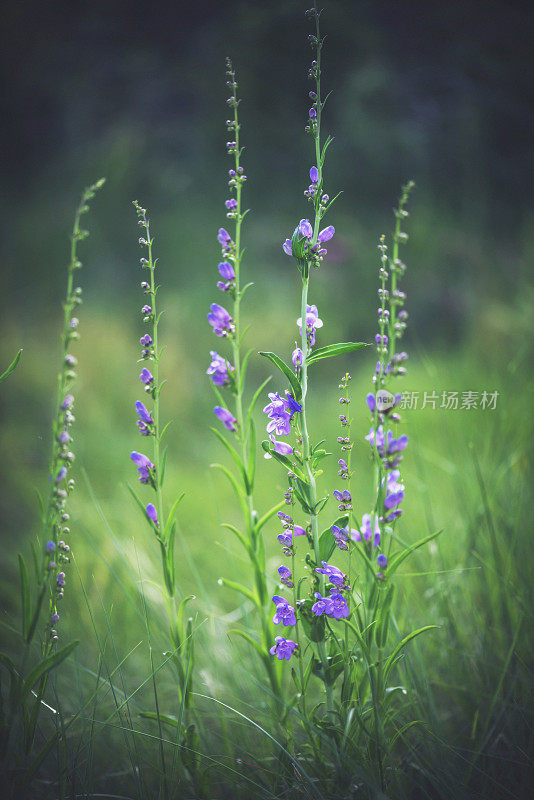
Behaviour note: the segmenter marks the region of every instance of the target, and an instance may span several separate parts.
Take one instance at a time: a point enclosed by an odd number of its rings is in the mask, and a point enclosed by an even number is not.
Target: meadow
[[[366,717],[336,718],[316,706],[324,701],[319,666],[306,692],[296,692],[287,661],[273,665],[282,692],[276,694],[256,650],[236,630],[260,642],[257,608],[220,579],[254,587],[254,568],[228,525],[241,526],[241,511],[225,475],[212,465],[233,463],[212,431],[215,398],[206,371],[214,338],[205,316],[216,295],[219,227],[228,224],[225,213],[224,97],[221,93],[219,186],[206,202],[191,189],[187,204],[168,207],[160,194],[149,213],[157,265],[161,365],[166,384],[158,400],[163,418],[173,421],[166,433],[165,506],[181,495],[174,542],[176,605],[163,581],[160,546],[128,490],[137,483],[130,453],[140,448],[134,403],[139,400],[139,338],[146,330],[139,316],[139,230],[120,151],[110,154],[108,183],[92,202],[86,222],[92,236],[79,244],[84,291],[76,353],[74,493],[69,497],[71,558],[57,647],[79,642],[69,657],[50,673],[32,745],[21,758],[15,746],[1,769],[8,796],[39,798],[418,798],[524,798],[530,792],[533,750],[531,505],[533,416],[531,412],[534,294],[528,272],[532,233],[527,224],[513,244],[483,227],[464,226],[417,174],[402,255],[408,266],[403,282],[410,316],[403,348],[408,351],[407,372],[396,389],[405,393],[401,430],[411,441],[402,461],[403,515],[395,521],[394,540],[402,548],[441,532],[408,556],[395,576],[396,596],[387,616],[391,648],[412,631],[433,626],[402,647],[386,693],[388,732],[382,741]],[[21,361],[1,386],[2,514],[3,518],[2,651],[19,663],[21,606],[17,553],[31,564],[30,543],[42,535],[36,488],[45,494],[60,351],[61,305],[68,253],[65,243],[77,198],[61,195],[61,204],[39,213],[19,218],[14,237],[21,260],[38,261],[29,232],[35,224],[53,256],[34,276],[44,302],[35,302],[30,278],[21,278],[2,316],[1,370],[22,347]],[[276,173],[284,203],[264,215],[252,169],[244,190],[260,203],[244,221],[243,281],[252,281],[241,310],[251,356],[244,402],[271,375],[253,414],[257,441],[254,506],[262,513],[282,499],[288,482],[260,447],[267,392],[282,389],[275,366],[257,353],[275,350],[291,361],[301,303],[298,271],[281,244],[307,209],[301,194],[314,153],[303,131],[298,195],[293,178],[283,185],[284,169]],[[337,231],[324,262],[312,275],[312,302],[317,303],[324,325],[317,333],[319,343],[375,341],[380,234],[389,235],[395,224],[393,213],[367,214],[348,194],[328,214]],[[366,404],[377,354],[372,346],[315,364],[307,398],[308,426],[333,454],[339,434],[339,383],[347,369],[351,376],[352,493],[355,519],[374,503],[377,487],[368,441],[369,408]],[[262,527],[267,592],[279,595],[279,523],[274,516]],[[177,665],[168,630],[177,606],[187,597]],[[322,486],[337,487],[337,456],[323,460]],[[2,670],[3,721],[17,728],[9,714],[9,669]],[[115,209],[123,255],[115,253],[109,220]],[[353,585],[364,584],[365,559],[354,566]],[[334,154],[331,181],[342,179],[342,167]],[[146,199],[135,185],[140,203],[158,194],[149,181]],[[39,662],[39,641],[28,650],[31,663]],[[363,645],[354,658],[357,670],[365,664]],[[392,178],[390,207],[401,189]],[[301,695],[309,697],[307,719]]]

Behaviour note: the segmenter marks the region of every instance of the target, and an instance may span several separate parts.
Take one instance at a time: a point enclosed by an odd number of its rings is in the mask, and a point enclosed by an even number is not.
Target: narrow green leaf
[[[170,511],[165,527],[162,538],[166,542],[168,537],[171,526],[173,524],[174,518],[175,513],[178,506],[184,497],[186,492],[182,492],[179,496],[175,501]]]
[[[403,561],[414,551],[435,538],[443,532],[443,529],[442,529],[420,540],[403,551],[394,558],[388,566],[387,571],[388,577],[391,577]]]
[[[213,468],[219,469],[227,478],[231,484],[240,502],[244,517],[246,518],[248,514],[248,509],[245,497],[235,477],[227,467],[218,463],[214,463],[210,465]]]
[[[170,528],[168,541],[164,553],[165,557],[164,570],[167,589],[170,597],[174,597],[175,591],[175,570],[174,549],[174,545],[176,529],[176,524],[174,520]]]
[[[163,439],[168,428],[172,425],[173,421],[173,420],[168,421],[166,424],[159,435],[159,441],[161,442]]]
[[[174,728],[178,728],[178,720],[171,715],[160,713],[143,711],[138,714],[142,718],[148,719],[164,723]]]
[[[255,593],[247,587],[243,585],[225,578],[220,578],[218,583],[232,589],[240,593],[246,597],[253,602],[256,607],[259,607],[259,602],[257,597]]]
[[[248,481],[245,471],[243,463],[240,456],[233,446],[229,443],[223,434],[217,429],[213,427],[210,427],[210,430],[214,433],[224,446],[230,454],[232,458],[238,467],[245,483],[246,485]]]
[[[22,609],[22,620],[23,638],[26,639],[29,629],[30,623],[31,607],[30,590],[28,574],[26,565],[22,555],[18,553],[18,559],[20,576]]]
[[[281,501],[264,514],[258,521],[255,525],[255,531],[259,532],[264,525],[279,511],[284,508],[286,504],[285,501]]]
[[[288,380],[294,393],[295,400],[299,401],[302,395],[302,389],[299,381],[295,374],[284,361],[275,354],[271,352],[266,352],[260,351],[259,354],[267,358],[280,369],[280,370]]]
[[[424,720],[414,720],[407,723],[401,727],[393,737],[391,741],[391,745],[390,745],[392,749],[397,740],[401,737],[410,729],[416,725],[420,725],[425,726]]]
[[[11,363],[7,368],[0,376],[0,383],[4,380],[14,371],[18,364],[23,351],[21,348]]]
[[[221,523],[221,527],[225,528],[232,531],[238,538],[246,549],[249,553],[249,544],[246,539],[242,532],[237,529],[234,525],[227,523]]]
[[[6,668],[10,674],[11,678],[16,681],[18,681],[18,674],[15,665],[9,656],[2,652],[0,652],[0,661]]]
[[[347,626],[352,630],[355,635],[358,642],[365,656],[367,663],[369,664],[371,660],[369,648],[360,632],[352,622],[347,619],[343,620]]]
[[[31,619],[26,637],[26,640],[29,644],[33,638],[39,618],[42,606],[45,596],[47,587],[47,583],[43,583],[37,598],[37,602],[34,611],[33,616]]]
[[[256,468],[256,443],[255,426],[253,421],[251,419],[249,429],[248,452],[247,479],[248,486],[251,494],[254,487],[255,474]]]
[[[239,389],[242,394],[245,384],[246,374],[249,360],[255,349],[251,348],[247,352],[244,357],[241,364],[241,380]]]
[[[329,358],[351,352],[357,351],[369,346],[368,343],[356,342],[348,342],[346,343],[338,343],[322,347],[315,350],[308,356],[307,361],[308,366],[315,362],[325,358]]]
[[[213,391],[220,405],[228,410],[228,407],[224,398],[222,394],[212,381],[210,380],[210,384]]]
[[[396,657],[406,645],[407,643],[426,631],[439,628],[439,626],[433,625],[429,625],[416,630],[404,637],[397,645],[385,661],[384,676],[384,683],[387,683],[388,678]]]
[[[230,629],[227,634],[233,634],[239,636],[244,639],[259,653],[262,658],[265,658],[266,654],[265,651],[257,641],[252,638],[249,634],[244,631],[237,629]]]
[[[162,457],[159,480],[160,487],[163,487],[167,459],[168,447],[165,447]]]
[[[44,659],[32,669],[22,684],[21,694],[23,700],[27,694],[37,682],[43,676],[55,668],[71,654],[80,642],[75,640],[56,652],[52,654]]]
[[[380,609],[380,616],[375,631],[376,641],[378,648],[383,648],[386,642],[389,624],[390,612],[394,590],[394,585],[390,584],[387,590],[385,598]]]
[[[144,518],[147,519],[146,509],[145,506],[139,498],[133,489],[129,484],[127,484],[127,488],[130,493],[141,511]]]

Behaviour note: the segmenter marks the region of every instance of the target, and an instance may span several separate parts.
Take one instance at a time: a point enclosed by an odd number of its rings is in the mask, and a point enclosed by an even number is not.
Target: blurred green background
[[[23,347],[22,363],[1,389],[1,512],[4,547],[1,611],[8,626],[15,608],[15,549],[26,548],[39,522],[33,487],[45,487],[69,231],[80,188],[105,175],[108,181],[87,218],[92,237],[79,248],[84,263],[75,431],[77,487],[72,503],[75,560],[95,608],[100,590],[116,624],[118,647],[126,653],[141,636],[136,615],[137,555],[143,576],[159,580],[159,555],[125,488],[136,477],[128,452],[141,446],[135,427],[134,401],[139,398],[138,337],[142,335],[135,198],[149,209],[159,262],[160,303],[166,310],[160,333],[165,342],[163,416],[175,420],[169,432],[168,492],[186,491],[177,546],[181,591],[197,595],[204,684],[228,699],[242,694],[228,678],[237,647],[224,637],[228,622],[247,618],[236,597],[216,584],[219,575],[244,579],[249,567],[219,523],[239,518],[229,489],[208,464],[226,460],[211,432],[213,397],[205,375],[210,347],[220,349],[204,319],[210,302],[218,302],[216,229],[224,223],[227,171],[224,56],[232,56],[240,85],[247,204],[245,274],[255,285],[243,303],[250,347],[289,354],[296,332],[300,277],[280,245],[308,208],[303,197],[313,146],[303,133],[307,110],[308,27],[302,2],[147,3],[112,0],[79,4],[29,1],[3,5],[1,57],[5,84],[1,157],[3,162],[1,259],[4,296],[0,341],[2,367]],[[410,356],[404,391],[499,391],[496,410],[413,410],[405,413],[405,427],[413,441],[404,463],[407,498],[400,531],[409,542],[441,527],[445,531],[433,548],[419,555],[409,573],[439,573],[405,579],[403,618],[408,625],[440,623],[446,631],[427,645],[428,682],[437,693],[436,718],[468,740],[477,708],[487,707],[517,628],[512,617],[500,618],[501,591],[516,610],[529,607],[531,589],[532,406],[534,206],[532,189],[534,106],[531,101],[533,17],[522,4],[468,0],[439,4],[327,1],[322,26],[327,36],[323,82],[329,96],[323,130],[335,136],[326,164],[326,190],[344,192],[327,219],[337,229],[326,263],[313,277],[310,297],[324,321],[320,342],[372,339],[376,329],[377,237],[393,228],[392,208],[405,179],[416,180],[404,253],[410,322],[405,344]],[[363,401],[375,363],[372,352],[318,366],[311,391],[312,436],[337,436],[337,382],[347,367],[353,376],[356,447],[356,510],[364,514],[372,495]],[[85,638],[79,660],[95,658],[91,626],[73,570],[67,597],[64,632]],[[260,457],[257,505],[260,511],[275,503],[283,489],[282,474]],[[274,524],[266,532],[274,575],[279,556]],[[532,664],[528,638],[522,628],[520,664]],[[250,371],[255,384],[270,373],[257,358]],[[325,486],[335,489],[333,464],[326,472]],[[133,669],[143,676],[146,663],[135,655]],[[519,730],[507,705],[506,725]],[[486,674],[492,648],[498,665]]]

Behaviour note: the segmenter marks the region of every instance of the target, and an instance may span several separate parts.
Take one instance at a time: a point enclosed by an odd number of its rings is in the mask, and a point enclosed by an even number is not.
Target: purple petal
[[[299,231],[301,235],[306,238],[311,238],[313,235],[313,229],[311,224],[308,219],[302,219],[299,224]]]
[[[218,269],[221,276],[226,280],[234,280],[235,276],[235,272],[233,266],[227,261],[223,261],[218,264]]]
[[[143,403],[138,400],[135,404],[136,410],[140,418],[146,423],[151,424],[153,423],[153,419]]]
[[[135,464],[140,467],[147,467],[152,468],[153,466],[150,460],[144,455],[135,451],[130,453],[130,457]]]
[[[329,226],[322,230],[319,234],[318,238],[318,242],[325,242],[329,240],[334,236],[335,232],[335,228],[333,226]]]
[[[158,526],[158,522],[157,511],[153,503],[148,503],[146,507],[146,512],[148,517]]]

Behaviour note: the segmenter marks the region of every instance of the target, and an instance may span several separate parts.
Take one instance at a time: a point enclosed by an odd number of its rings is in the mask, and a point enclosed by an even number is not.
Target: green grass
[[[255,622],[247,603],[217,583],[220,576],[249,583],[249,566],[233,536],[219,525],[239,519],[226,479],[208,466],[226,456],[209,430],[212,396],[203,374],[207,336],[187,346],[174,309],[165,332],[168,349],[163,367],[170,381],[162,397],[166,416],[173,417],[166,482],[169,497],[186,492],[180,511],[176,550],[179,594],[197,596],[191,607],[195,640],[195,717],[200,739],[180,743],[174,719],[180,718],[171,659],[166,652],[166,614],[158,550],[125,487],[136,480],[128,453],[140,444],[135,432],[133,402],[137,397],[136,332],[121,309],[112,317],[103,311],[86,315],[78,354],[81,367],[75,429],[77,490],[73,496],[71,528],[75,567],[69,571],[61,633],[63,641],[81,640],[74,662],[56,677],[50,705],[56,700],[69,733],[68,762],[45,761],[34,797],[57,796],[52,788],[59,762],[74,797],[159,797],[162,759],[179,780],[169,787],[170,797],[353,797],[373,790],[325,785],[317,762],[273,721],[273,703],[260,663],[244,642],[227,633],[237,626],[255,636]],[[532,773],[532,545],[532,376],[527,371],[532,345],[523,328],[525,295],[515,309],[500,305],[491,318],[478,318],[469,341],[453,350],[425,349],[422,343],[411,343],[409,369],[403,388],[412,391],[500,391],[496,410],[406,410],[403,425],[412,442],[402,465],[407,494],[398,534],[409,543],[442,528],[442,535],[408,559],[399,576],[395,623],[399,638],[424,624],[439,626],[409,646],[396,679],[405,684],[406,719],[422,720],[403,736],[396,776],[390,776],[396,797],[522,798],[528,795]],[[49,353],[55,326],[42,323],[26,330],[23,359],[3,387],[7,424],[3,425],[4,511],[3,640],[13,649],[17,618],[16,551],[26,551],[39,517],[32,487],[43,487],[55,364]],[[317,367],[311,391],[311,437],[337,436],[337,380],[347,366],[352,374],[356,438],[354,494],[356,515],[364,514],[373,494],[365,436],[368,426],[364,404],[374,357],[361,354]],[[283,491],[279,471],[259,456],[257,505],[260,512],[275,503]],[[275,576],[279,555],[274,521],[264,528],[269,574]],[[284,304],[269,320],[290,343],[293,328],[284,322]],[[371,784],[369,779],[349,753],[345,767],[355,783]],[[141,715],[154,709],[154,689],[163,719],[159,726]],[[59,715],[43,715],[39,737],[52,730]],[[335,487],[335,459],[323,476],[328,491]],[[14,333],[6,337],[6,352],[16,352],[18,342]],[[268,373],[258,358],[253,370],[258,382]],[[189,320],[197,311],[195,303],[184,312]],[[266,337],[251,341],[260,350]]]

